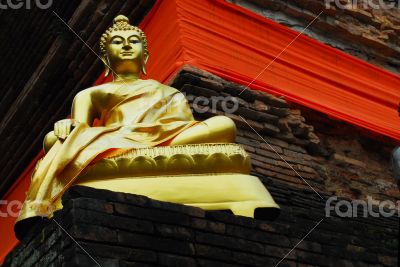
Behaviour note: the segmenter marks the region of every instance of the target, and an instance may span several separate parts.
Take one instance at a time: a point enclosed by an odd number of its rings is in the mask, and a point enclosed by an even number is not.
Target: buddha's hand
[[[64,140],[67,138],[73,129],[77,124],[77,123],[75,120],[71,119],[65,119],[59,121],[54,124],[54,135],[58,138]]]

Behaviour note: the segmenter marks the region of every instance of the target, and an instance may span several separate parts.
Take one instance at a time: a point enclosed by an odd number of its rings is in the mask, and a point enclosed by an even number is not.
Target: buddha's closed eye
[[[112,40],[111,43],[112,44],[121,44],[123,43],[123,39],[120,38],[116,38]],[[134,44],[140,43],[141,42],[140,39],[134,38],[130,38],[129,41],[129,43]]]

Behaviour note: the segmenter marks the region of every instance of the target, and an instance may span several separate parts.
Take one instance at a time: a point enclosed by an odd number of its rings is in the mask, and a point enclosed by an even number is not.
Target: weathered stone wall
[[[319,226],[278,266],[353,266],[378,267],[397,266],[398,232],[398,218],[351,218],[325,217],[325,200],[331,196],[349,199],[365,199],[370,196],[377,200],[398,200],[400,196],[390,172],[389,153],[394,146],[392,141],[332,119],[316,112],[288,103],[284,99],[260,92],[247,90],[239,96],[244,87],[192,68],[185,68],[172,83],[190,96],[223,97],[236,96],[240,108],[232,113],[223,112],[219,104],[216,111],[196,112],[196,118],[203,119],[220,113],[231,117],[238,126],[237,142],[242,144],[252,157],[254,175],[258,176],[268,188],[282,209],[280,217],[275,222],[261,222],[221,213],[204,213],[199,210],[105,191],[73,190],[65,197],[66,209],[56,216],[57,221],[104,266],[274,266],[319,222]],[[21,88],[30,76],[26,78],[16,93],[11,86],[1,101],[4,114],[0,130],[2,158],[1,190],[5,191],[39,148],[39,141],[53,122],[67,114],[68,107],[60,104],[73,97],[78,89],[92,83],[101,69],[101,63],[91,54],[87,54],[81,41],[61,34],[52,44],[53,49],[37,69],[52,70],[56,75],[51,79],[44,74],[27,87]],[[334,14],[328,12],[306,33],[317,39],[370,62],[394,71],[399,65],[398,42],[397,15],[365,15],[366,22],[361,18],[363,13],[354,14],[348,11],[336,10]],[[40,224],[8,258],[5,266],[96,266],[55,222]],[[71,24],[94,44],[107,25],[103,24],[93,29],[108,9],[107,17],[121,12],[141,15],[149,6],[134,7],[142,1],[122,3],[118,2],[94,5],[92,1],[85,1],[79,10],[68,10],[65,17],[75,22]],[[283,24],[300,31],[318,12],[321,4],[316,1],[278,1],[257,1],[257,10]],[[46,95],[45,101],[31,103],[30,99],[42,99],[37,94]],[[323,196],[323,201],[310,187]],[[21,121],[17,127],[12,121]],[[323,31],[336,34],[324,35]],[[381,23],[387,17],[389,22]],[[388,39],[384,38],[386,28]],[[251,2],[235,1],[242,4]]]
[[[346,0],[305,0],[301,1],[297,0],[227,0],[252,11],[260,15],[273,20],[281,24],[300,32],[304,30],[308,24],[322,12],[323,12],[313,24],[309,26],[304,33],[309,36],[326,44],[393,72],[400,73],[400,3],[396,1],[360,0],[356,1]],[[390,9],[374,8],[379,2],[388,4],[396,4],[396,6]],[[358,3],[358,5],[352,5],[351,2]],[[364,3],[373,3],[365,5]],[[326,5],[329,1],[330,5]]]
[[[312,266],[377,267],[397,267],[397,259],[399,226],[398,217],[363,217],[363,210],[358,210],[357,216],[350,218],[338,217],[332,210],[327,218],[325,206],[327,199],[332,196],[339,197],[331,206],[342,200],[364,199],[370,195],[378,200],[399,200],[399,195],[389,171],[388,155],[392,145],[389,140],[368,136],[368,133],[344,123],[331,120],[320,114],[289,104],[282,98],[256,91],[246,91],[237,97],[244,87],[227,81],[186,65],[171,84],[186,93],[197,118],[202,119],[221,113],[232,118],[238,126],[237,142],[243,145],[252,157],[253,172],[266,186],[281,208],[281,215],[273,222],[254,220],[221,212],[204,212],[200,209],[154,201],[147,198],[80,187],[72,188],[64,197],[65,208],[55,216],[56,221],[38,225],[8,257],[5,266],[98,266],[85,253],[57,224],[58,223],[70,234],[103,266],[217,266],[228,267],[251,266],[274,266],[289,252],[288,256],[278,266],[308,267]],[[222,97],[236,96],[238,108],[235,112],[223,112],[224,105]],[[208,98],[210,108],[215,104],[216,110],[204,109]]]
[[[390,159],[390,154],[395,146],[393,141],[384,137],[371,135],[368,131],[362,130],[343,122],[334,120],[324,115],[293,104],[288,104],[282,97],[276,97],[260,91],[248,90],[243,91],[243,86],[226,81],[211,74],[188,66],[184,68],[174,81],[172,85],[186,93],[190,101],[196,116],[201,119],[217,115],[225,115],[233,119],[238,127],[238,135],[237,142],[244,146],[252,158],[254,172],[300,188],[309,188],[307,183],[320,192],[353,199],[366,199],[370,197],[376,200],[387,200],[396,201],[400,199],[400,193],[391,172]],[[222,112],[222,101],[221,97],[233,97],[238,104],[238,108],[232,113]],[[209,99],[208,108],[203,107],[205,102],[199,96]],[[217,109],[213,110],[211,105],[215,105]],[[219,99],[216,105],[214,99]]]
[[[390,218],[377,220],[360,218],[343,220],[335,217],[324,218],[324,204],[308,189],[304,190],[275,181],[270,186],[271,192],[282,208],[282,215],[274,222],[259,221],[222,212],[206,212],[197,208],[151,200],[144,197],[82,187],[73,187],[63,197],[64,209],[56,214],[53,220],[45,220],[35,228],[7,258],[3,267],[18,266],[69,266],[93,266],[126,267],[134,266],[149,267],[157,266],[204,267],[274,266],[307,267],[317,266],[370,267],[397,266],[396,254],[397,242],[396,219]],[[291,249],[315,226],[317,222],[321,223],[292,252]],[[80,245],[71,240],[72,236]]]

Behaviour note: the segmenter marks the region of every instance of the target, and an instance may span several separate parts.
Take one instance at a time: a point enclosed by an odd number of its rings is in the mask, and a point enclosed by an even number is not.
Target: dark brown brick
[[[156,224],[155,227],[156,232],[161,236],[185,240],[189,241],[194,239],[194,234],[192,230],[184,227],[172,225],[162,224]]]
[[[114,204],[116,214],[126,216],[154,221],[164,223],[170,223],[180,225],[190,225],[190,220],[188,215],[180,213],[167,211],[163,210],[151,209],[139,207],[132,206],[118,203]]]
[[[218,259],[223,261],[232,262],[231,258],[232,260],[233,253],[232,251],[228,249],[224,249],[212,246],[205,245],[199,244],[195,244],[195,249],[197,258],[198,257],[212,259]]]
[[[159,253],[158,256],[159,262],[162,266],[166,266],[177,267],[175,266],[184,267],[195,267],[198,265],[197,264],[194,258],[180,256],[169,254]]]
[[[139,234],[135,234],[127,232],[122,231],[118,231],[118,241],[120,245],[128,246],[133,248],[150,249],[156,248],[160,251],[165,252],[175,253],[179,255],[194,255],[194,249],[192,244],[188,242],[159,237],[155,236]]]
[[[75,224],[71,229],[69,234],[73,236],[77,239],[82,240],[101,242],[112,242],[114,243],[118,241],[117,236],[117,231],[118,230],[105,227],[93,225],[85,224]]]
[[[240,251],[247,251],[253,253],[260,254],[264,254],[264,249],[263,245],[255,242],[240,239],[222,235],[208,233],[196,232],[196,241],[203,244],[215,245],[215,246],[231,248]]]

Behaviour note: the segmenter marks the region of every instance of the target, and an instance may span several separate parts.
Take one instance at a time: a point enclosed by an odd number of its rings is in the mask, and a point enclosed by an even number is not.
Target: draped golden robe
[[[131,149],[156,146],[171,139],[184,130],[197,123],[194,119],[192,113],[184,95],[177,90],[153,80],[138,80],[134,82],[121,83],[110,88],[109,83],[84,90],[83,93],[89,93],[93,98],[93,103],[100,116],[100,126],[92,127],[85,123],[81,123],[76,126],[64,142],[57,141],[43,159],[39,161],[32,177],[31,185],[25,202],[22,208],[18,221],[37,216],[52,215],[50,208],[57,203],[64,192],[74,183],[81,172],[98,156],[111,149]]]

